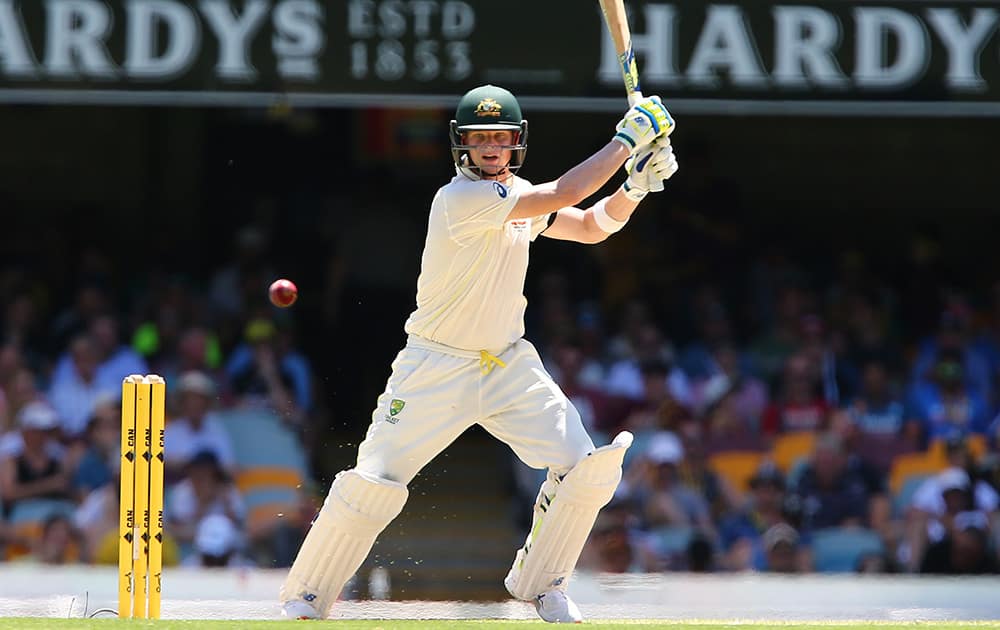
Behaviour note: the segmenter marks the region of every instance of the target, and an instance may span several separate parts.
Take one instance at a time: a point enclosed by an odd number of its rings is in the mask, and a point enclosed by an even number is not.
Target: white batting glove
[[[664,137],[655,141],[651,146],[636,153],[626,162],[625,167],[629,175],[622,187],[627,197],[634,201],[640,201],[650,192],[660,192],[665,189],[664,182],[672,176],[678,169],[678,164],[669,139]]]
[[[656,138],[668,135],[673,131],[674,121],[658,96],[651,96],[642,100],[630,109],[616,127],[616,132],[614,139],[620,142],[628,148],[630,152],[636,152],[651,144]]]

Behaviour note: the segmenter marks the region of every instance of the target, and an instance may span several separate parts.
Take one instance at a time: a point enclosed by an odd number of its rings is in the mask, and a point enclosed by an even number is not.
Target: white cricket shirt
[[[523,294],[530,242],[547,227],[547,215],[528,219],[505,221],[521,192],[532,184],[516,176],[510,188],[498,182],[483,180],[475,181],[459,173],[448,184],[439,189],[432,202],[417,288],[417,307],[405,323],[405,331],[444,345],[464,350],[499,352],[524,335],[523,318],[527,302]]]

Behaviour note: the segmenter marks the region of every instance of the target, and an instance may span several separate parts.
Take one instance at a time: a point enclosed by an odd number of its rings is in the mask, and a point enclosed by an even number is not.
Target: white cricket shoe
[[[544,621],[552,623],[582,623],[583,618],[576,604],[561,590],[551,590],[536,597],[534,603],[537,613]]]
[[[306,602],[301,600],[291,600],[282,604],[282,614],[284,618],[289,619],[303,620],[312,619],[321,619],[320,615],[313,606]]]

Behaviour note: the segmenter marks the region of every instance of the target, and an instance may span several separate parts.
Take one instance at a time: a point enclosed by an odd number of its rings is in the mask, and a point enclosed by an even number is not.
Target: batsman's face
[[[481,130],[468,132],[465,143],[473,147],[469,153],[474,164],[479,167],[485,176],[497,176],[505,169],[510,162],[512,154],[511,149],[503,148],[514,144],[514,132],[509,130]]]

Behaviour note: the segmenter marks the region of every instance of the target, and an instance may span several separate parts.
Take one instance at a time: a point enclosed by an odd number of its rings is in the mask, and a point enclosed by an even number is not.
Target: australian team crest
[[[395,416],[401,412],[405,406],[405,401],[398,399],[394,399],[390,402],[389,411],[391,416]]]
[[[492,98],[484,98],[477,106],[475,112],[478,117],[500,117],[502,108],[502,105]]]

